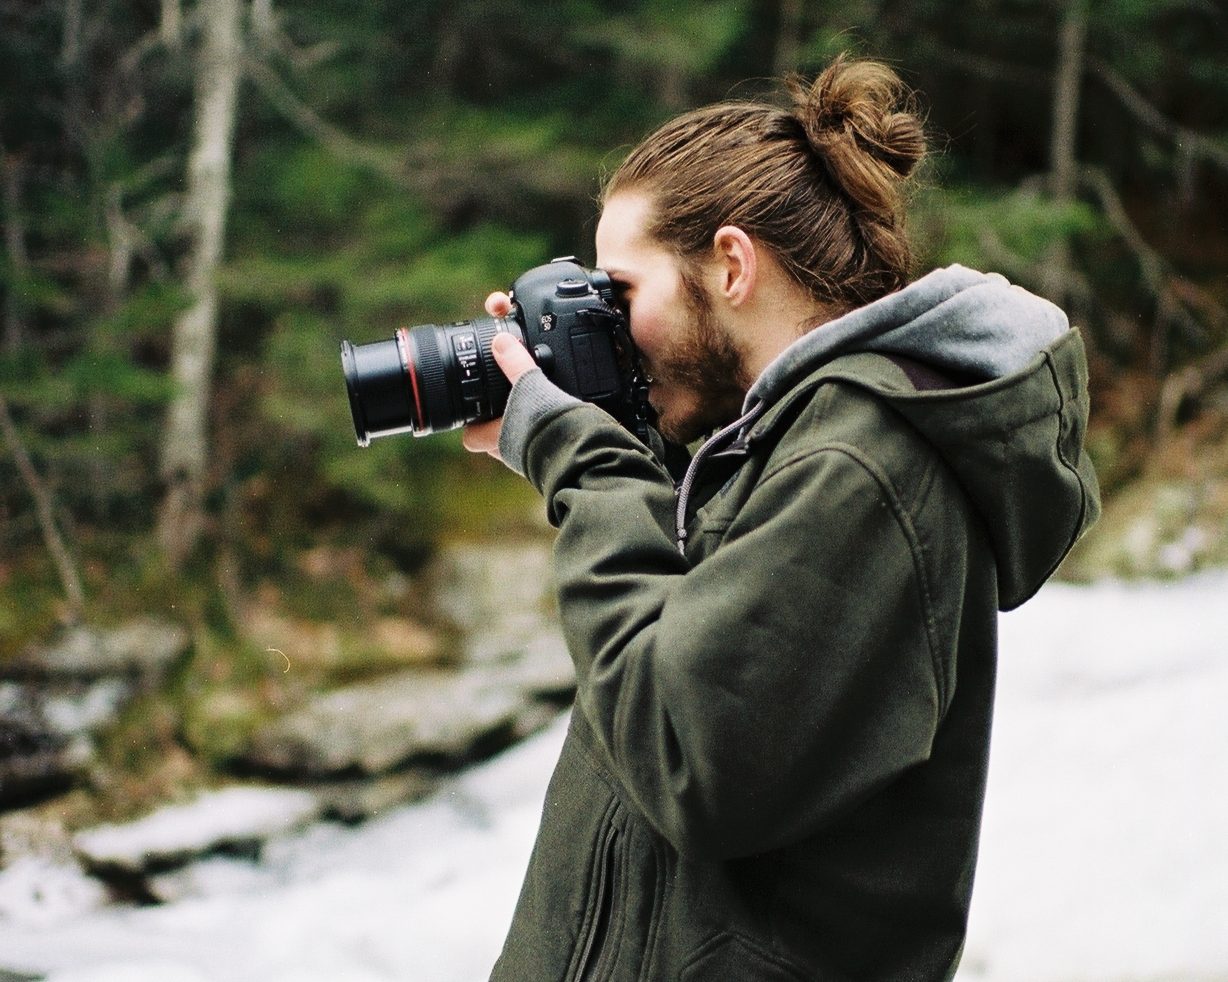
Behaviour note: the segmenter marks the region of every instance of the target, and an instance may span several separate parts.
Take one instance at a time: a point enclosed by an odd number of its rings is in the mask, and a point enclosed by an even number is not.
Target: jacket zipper
[[[679,552],[685,555],[687,534],[686,521],[689,498],[697,478],[699,469],[704,459],[711,455],[714,449],[735,432],[739,432],[739,440],[743,440],[745,436],[744,432],[762,413],[767,406],[760,402],[738,419],[716,432],[703,443],[690,461],[684,476],[676,489],[677,500],[675,520],[677,545]]]
[[[605,947],[613,926],[614,903],[616,895],[616,872],[619,835],[618,829],[611,825],[606,831],[601,844],[597,875],[597,894],[595,910],[578,969],[573,977],[579,982],[594,982],[603,959]]]

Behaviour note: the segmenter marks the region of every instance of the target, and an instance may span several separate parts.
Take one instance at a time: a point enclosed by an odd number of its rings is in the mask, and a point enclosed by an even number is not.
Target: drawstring
[[[684,476],[676,490],[677,498],[675,523],[677,544],[680,553],[685,554],[687,534],[686,523],[686,515],[690,495],[697,477],[701,462],[713,453],[716,447],[721,444],[732,434],[737,433],[739,442],[745,439],[745,432],[762,413],[766,403],[758,402],[755,406],[741,417],[716,432],[702,444],[689,463]]]

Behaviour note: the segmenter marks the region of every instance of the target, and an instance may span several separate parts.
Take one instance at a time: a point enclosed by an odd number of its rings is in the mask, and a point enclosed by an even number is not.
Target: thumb
[[[491,343],[491,350],[498,365],[510,382],[514,384],[522,375],[536,367],[536,363],[523,344],[507,333],[499,333],[494,336]]]

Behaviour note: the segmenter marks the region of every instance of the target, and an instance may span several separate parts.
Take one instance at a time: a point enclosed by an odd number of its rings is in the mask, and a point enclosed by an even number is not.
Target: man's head
[[[792,338],[822,322],[902,287],[908,279],[910,252],[903,226],[904,182],[926,151],[923,133],[902,82],[886,65],[840,59],[808,86],[791,81],[792,109],[751,102],[727,102],[689,112],[663,125],[635,148],[606,184],[598,236],[598,263],[627,288],[633,334],[658,382],[652,396],[667,435],[687,440],[735,414],[741,399],[783,330]],[[795,322],[782,324],[772,318],[800,312]],[[640,316],[644,300],[652,300],[652,317]]]
[[[744,355],[739,351],[728,324],[718,318],[706,287],[691,268],[648,233],[653,205],[650,198],[632,191],[608,198],[596,234],[598,265],[609,274],[630,317],[631,330],[650,380],[650,399],[658,414],[658,426],[667,439],[687,443],[735,415],[753,378],[748,378]]]

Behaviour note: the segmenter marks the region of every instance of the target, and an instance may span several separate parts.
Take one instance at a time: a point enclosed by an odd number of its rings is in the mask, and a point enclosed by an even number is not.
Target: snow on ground
[[[303,790],[234,786],[202,796],[195,802],[168,806],[136,822],[96,827],[77,836],[75,843],[77,850],[98,866],[139,873],[147,862],[175,863],[206,851],[211,844],[241,845],[250,842],[258,843],[303,825],[318,814],[319,805],[313,793]]]
[[[1088,589],[1052,584],[1023,608],[1002,618],[999,685],[981,854],[962,980],[1207,982],[1228,979],[1228,576],[1221,572],[1163,585],[1104,583]]]
[[[1228,574],[1216,573],[1170,584],[1049,586],[1023,609],[1002,618],[1002,655],[989,793],[970,931],[960,982],[1224,982],[1228,975]],[[73,870],[31,857],[0,871],[0,968],[47,972],[51,982],[467,982],[484,979],[500,947],[535,831],[545,785],[566,725],[562,719],[544,733],[460,778],[427,802],[403,808],[356,829],[322,825],[272,844],[260,867],[234,859],[210,859],[176,875],[170,883],[182,899],[154,908],[107,907],[93,884]]]
[[[72,908],[73,890],[61,879],[47,904],[35,898],[28,870],[21,871],[21,883],[6,890],[7,871],[0,875],[0,968],[47,971],[52,982],[383,982],[390,980],[465,982],[486,977],[503,940],[540,813],[545,784],[563,739],[564,721],[453,783],[423,804],[401,808],[355,829],[326,824],[268,846],[261,866],[222,857],[200,863],[179,876],[183,899],[156,908],[101,907],[91,892],[78,887],[79,909]]]

